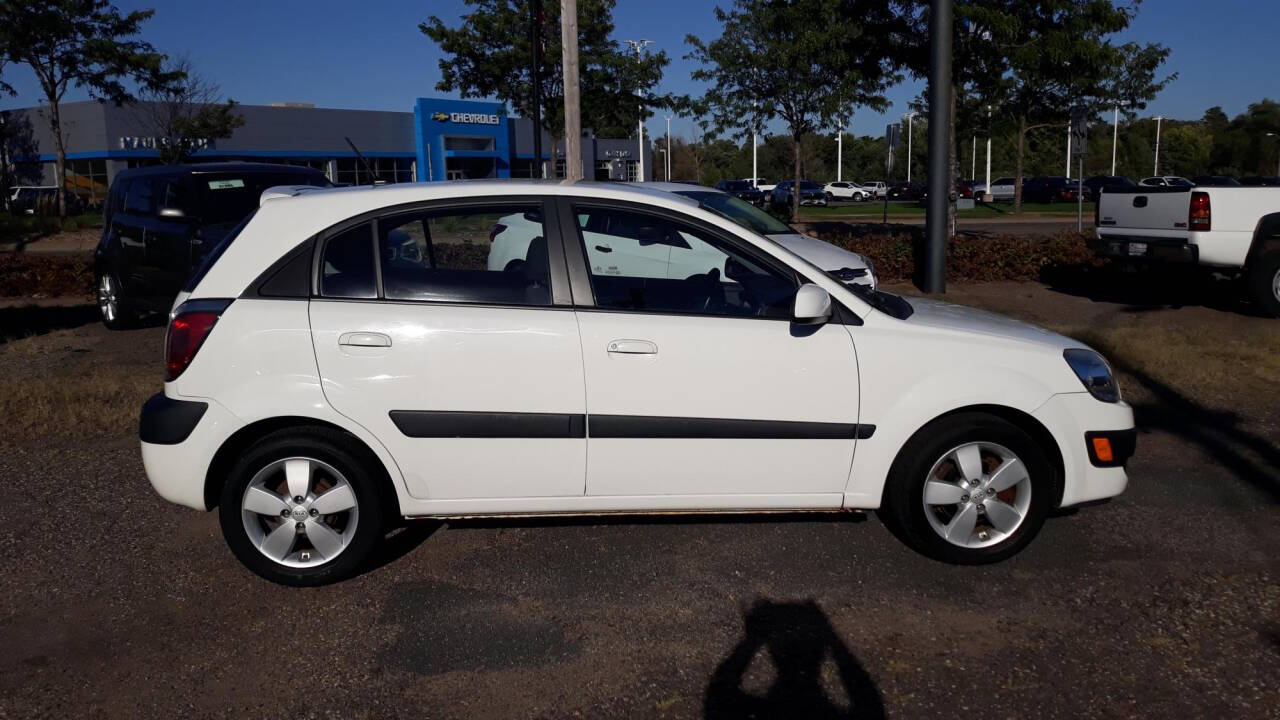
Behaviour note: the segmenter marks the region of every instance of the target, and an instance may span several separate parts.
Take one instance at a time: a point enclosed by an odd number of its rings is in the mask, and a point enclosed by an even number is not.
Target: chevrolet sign
[[[437,111],[432,114],[432,119],[438,122],[452,122],[462,124],[470,124],[497,125],[501,123],[498,114],[468,113],[455,112],[453,113],[448,113]]]

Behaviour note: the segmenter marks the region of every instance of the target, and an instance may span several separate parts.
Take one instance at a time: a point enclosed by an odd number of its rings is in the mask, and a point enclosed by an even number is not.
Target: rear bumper
[[[1134,422],[1132,409],[1127,403],[1105,403],[1097,400],[1086,392],[1055,395],[1032,414],[1054,435],[1063,461],[1064,482],[1061,506],[1069,506],[1116,496],[1127,488],[1128,478],[1124,464],[1132,454],[1131,448],[1125,455],[1120,438],[1134,437]],[[1090,439],[1095,433],[1118,439],[1113,451],[1118,462],[1096,464],[1090,450]]]
[[[177,400],[159,394],[151,398],[144,407],[140,424],[141,453],[145,472],[155,492],[169,502],[200,510],[210,510],[205,498],[205,484],[209,463],[227,438],[244,424],[217,402]],[[201,406],[198,414],[192,406]]]
[[[1097,256],[1106,258],[1189,264],[1195,264],[1199,262],[1198,247],[1182,239],[1172,239],[1137,236],[1103,234],[1100,227],[1098,237],[1089,240],[1089,246]]]

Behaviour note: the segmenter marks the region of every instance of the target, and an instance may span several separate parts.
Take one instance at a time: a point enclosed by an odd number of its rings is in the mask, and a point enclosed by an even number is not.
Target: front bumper
[[[209,464],[226,439],[243,425],[242,421],[216,402],[208,401],[175,400],[160,394],[151,398],[143,408],[140,424],[141,453],[145,472],[154,490],[167,501],[199,510],[211,509],[205,498],[205,483]],[[192,406],[204,406],[197,416]]]
[[[1105,235],[1100,232],[1098,237],[1089,240],[1088,244],[1095,254],[1100,257],[1115,259],[1144,260],[1159,262],[1194,264],[1198,263],[1198,247],[1180,239],[1158,238],[1143,236]]]
[[[1056,394],[1032,414],[1053,434],[1063,461],[1063,491],[1061,506],[1065,507],[1116,496],[1126,490],[1128,479],[1124,463],[1128,459],[1118,441],[1115,451],[1120,462],[1096,464],[1091,454],[1091,439],[1094,434],[1103,434],[1112,438],[1128,437],[1134,430],[1133,410],[1126,402],[1103,403],[1086,392]]]

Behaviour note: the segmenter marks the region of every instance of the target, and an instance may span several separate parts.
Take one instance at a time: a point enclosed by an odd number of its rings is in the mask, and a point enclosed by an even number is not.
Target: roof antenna
[[[344,136],[344,138],[362,164],[367,174],[373,178],[372,185],[376,186],[387,184],[387,181],[383,179],[373,170],[368,161],[361,153],[349,137]]]

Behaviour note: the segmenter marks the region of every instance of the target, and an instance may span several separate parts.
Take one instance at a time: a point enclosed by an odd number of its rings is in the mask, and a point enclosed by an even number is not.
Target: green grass
[[[801,208],[800,220],[820,220],[849,217],[860,218],[880,217],[884,211],[884,202],[865,202]],[[1006,217],[1017,217],[1011,203],[995,203],[987,205],[978,204],[973,210],[960,210],[957,217],[987,219]],[[1031,214],[1074,217],[1078,211],[1075,203],[1024,203],[1022,207],[1023,215]],[[915,203],[901,203],[889,202],[887,214],[891,217],[923,217],[926,209]],[[1087,201],[1082,208],[1086,218],[1091,218],[1094,211],[1093,203]]]
[[[11,215],[7,213],[0,213],[0,242],[19,240],[31,236],[83,229],[102,228],[103,219],[101,214],[84,214],[68,216],[64,221],[54,216],[41,216]]]

